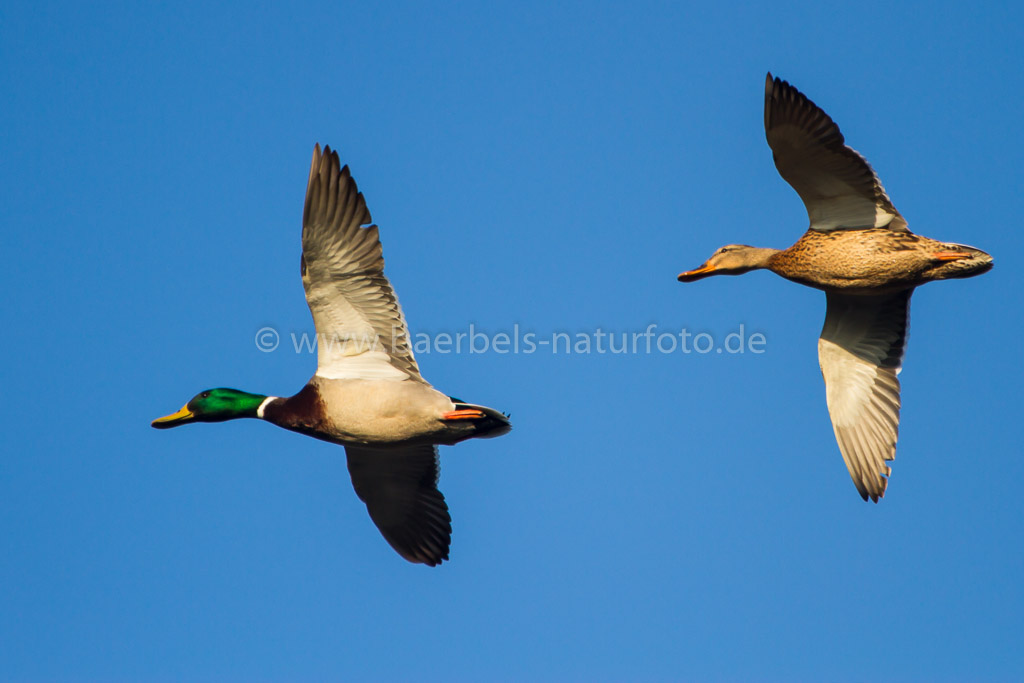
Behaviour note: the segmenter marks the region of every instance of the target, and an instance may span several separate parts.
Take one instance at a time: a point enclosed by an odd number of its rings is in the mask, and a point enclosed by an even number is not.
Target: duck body
[[[983,273],[992,268],[992,258],[986,252],[964,245],[941,242],[917,235],[907,230],[895,231],[884,227],[861,230],[838,230],[827,232],[809,230],[792,246],[771,256],[766,266],[769,270],[789,280],[825,291],[849,294],[875,295],[910,289],[934,280],[969,277]]]
[[[506,417],[493,409],[455,401],[426,383],[410,381],[388,382],[384,385],[374,380],[352,379],[323,380],[315,375],[298,394],[288,398],[273,398],[264,406],[262,419],[284,428],[336,444],[351,446],[401,447],[416,444],[452,445],[471,438],[489,438],[506,433],[511,428]],[[475,419],[445,419],[446,415],[475,409],[485,414]]]
[[[790,84],[769,74],[766,78],[764,116],[766,137],[778,172],[802,198],[811,225],[796,243],[784,250],[734,244],[721,247],[699,267],[679,274],[679,281],[692,282],[713,275],[736,275],[765,268],[789,280],[826,292],[826,314],[818,345],[819,363],[825,383],[827,404],[839,449],[861,498],[878,502],[886,491],[897,440],[901,404],[899,379],[907,338],[910,299],[915,288],[935,280],[973,277],[992,269],[993,257],[977,248],[930,239],[911,232],[867,161],[847,144],[833,119]]]

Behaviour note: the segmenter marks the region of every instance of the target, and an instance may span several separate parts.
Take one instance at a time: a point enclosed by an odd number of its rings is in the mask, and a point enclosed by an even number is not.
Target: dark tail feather
[[[491,408],[485,406],[456,401],[454,406],[458,411],[467,409],[478,410],[485,413],[485,417],[474,420],[477,431],[472,435],[476,438],[493,438],[508,433],[512,427],[508,416]]]
[[[972,277],[985,273],[993,267],[993,258],[987,253],[979,249],[965,245],[947,244],[953,251],[970,253],[970,257],[944,263],[935,270],[934,279],[951,279]]]

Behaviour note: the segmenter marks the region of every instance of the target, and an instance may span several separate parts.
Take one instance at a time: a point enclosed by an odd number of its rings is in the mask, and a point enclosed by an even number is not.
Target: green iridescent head
[[[177,412],[154,420],[152,426],[160,429],[169,428],[192,422],[220,422],[240,418],[250,417],[255,418],[260,404],[268,397],[261,395],[248,393],[228,388],[217,388],[204,391],[194,397]]]

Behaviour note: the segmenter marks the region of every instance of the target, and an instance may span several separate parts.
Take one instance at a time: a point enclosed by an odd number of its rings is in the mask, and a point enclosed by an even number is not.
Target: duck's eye
[[[206,391],[201,394],[201,398],[207,398],[210,396],[210,392],[208,391]]]

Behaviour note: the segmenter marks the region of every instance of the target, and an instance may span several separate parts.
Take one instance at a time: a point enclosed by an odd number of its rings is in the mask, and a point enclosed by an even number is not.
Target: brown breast
[[[281,427],[313,435],[317,432],[324,432],[326,428],[325,406],[318,390],[314,384],[307,384],[301,391],[291,397],[278,400],[268,404],[264,414],[265,419]]]

